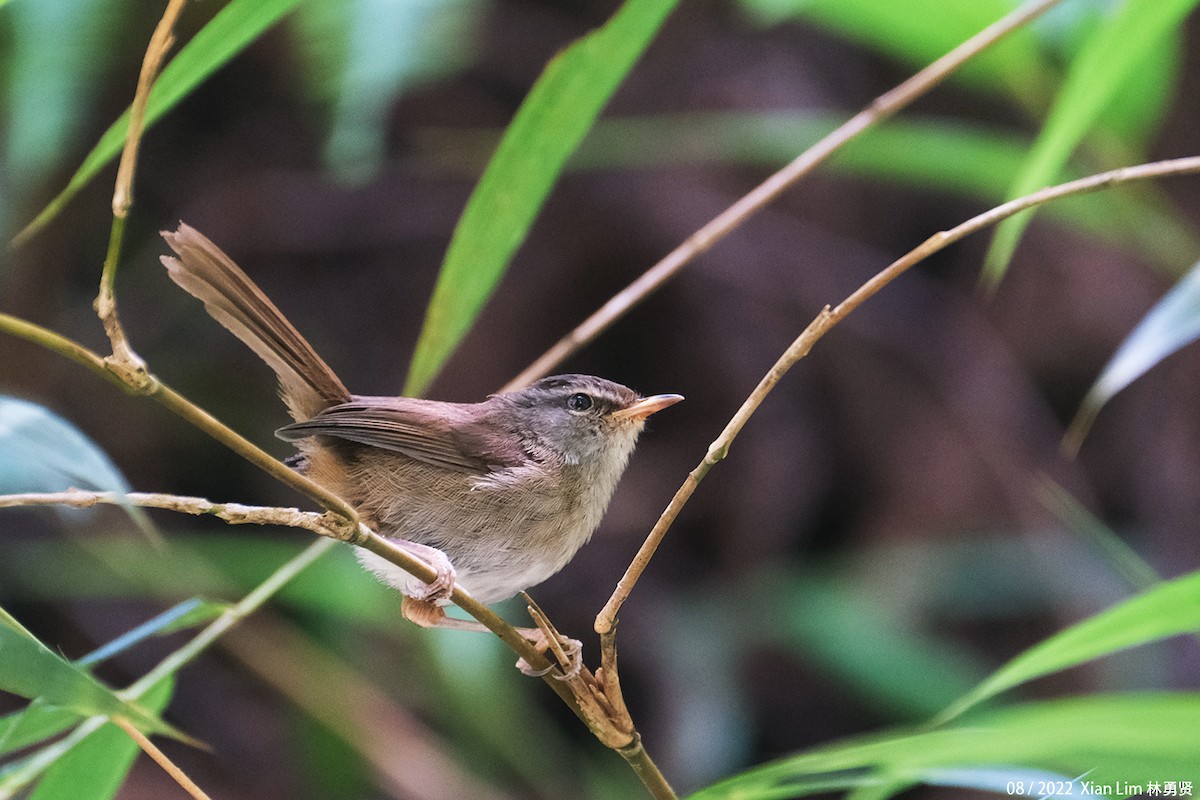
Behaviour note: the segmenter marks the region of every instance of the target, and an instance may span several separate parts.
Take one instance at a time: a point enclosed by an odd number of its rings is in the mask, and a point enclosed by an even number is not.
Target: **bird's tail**
[[[277,374],[280,384],[280,393],[296,421],[304,421],[327,407],[348,401],[351,395],[332,370],[262,291],[232,260],[207,238],[186,224],[181,223],[175,232],[165,231],[161,234],[178,257],[163,255],[161,259],[171,278],[185,290],[203,302],[208,313],[261,357]]]

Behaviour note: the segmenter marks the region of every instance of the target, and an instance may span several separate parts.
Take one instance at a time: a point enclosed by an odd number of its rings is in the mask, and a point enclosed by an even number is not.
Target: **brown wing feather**
[[[162,236],[179,257],[162,256],[161,260],[173,281],[203,302],[208,313],[260,356],[277,373],[283,397],[295,419],[305,420],[328,406],[348,401],[352,397],[336,375],[278,309],[238,266],[212,242],[193,228],[182,223],[176,232],[163,231]]]
[[[275,434],[284,440],[293,441],[313,436],[328,436],[400,453],[435,466],[467,472],[482,474],[494,469],[522,464],[528,456],[507,437],[487,421],[487,415],[475,412],[481,405],[439,403],[409,398],[355,397],[352,402],[326,408],[312,418],[280,428]]]

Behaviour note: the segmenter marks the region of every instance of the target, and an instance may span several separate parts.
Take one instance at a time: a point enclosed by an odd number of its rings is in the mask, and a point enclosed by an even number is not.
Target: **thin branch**
[[[111,720],[136,742],[143,751],[147,753],[155,762],[191,796],[197,800],[210,800],[209,796],[196,784],[155,745],[140,731],[124,718],[115,717]]]
[[[146,111],[151,90],[165,56],[174,43],[173,30],[187,0],[170,0],[167,7],[154,32],[146,49],[133,102],[131,108],[125,144],[119,165],[112,205],[114,217],[124,218],[132,204],[132,186],[136,165],[138,148],[144,128]]]
[[[112,355],[109,359],[113,369],[130,385],[145,384],[149,379],[144,361],[133,351],[119,318],[114,289],[125,225],[125,219],[132,204],[132,186],[149,95],[164,58],[174,41],[172,30],[187,0],[170,0],[152,36],[145,53],[134,98],[124,147],[119,165],[112,202],[113,220],[108,248],[103,266],[98,293],[93,305],[111,343]]]
[[[1033,0],[990,25],[896,87],[872,101],[867,107],[823,138],[690,236],[666,256],[555,344],[500,391],[508,391],[524,386],[547,374],[570,355],[590,342],[639,303],[673,277],[685,266],[775,199],[792,185],[813,171],[838,150],[868,129],[894,115],[932,89],[971,58],[1056,5],[1063,0]]]
[[[701,481],[713,466],[725,457],[732,442],[775,385],[801,359],[806,356],[816,342],[850,313],[914,265],[963,238],[1030,208],[1059,198],[1096,191],[1124,183],[1200,172],[1200,155],[1112,170],[1044,189],[1003,204],[972,218],[949,230],[937,233],[868,280],[836,307],[823,309],[778,359],[710,446],[703,460],[692,471],[676,493],[641,547],[595,622],[595,629],[602,637],[613,635],[618,612],[648,564],[666,533]]]
[[[0,507],[61,506],[84,508],[100,505],[132,505],[194,515],[212,515],[231,524],[273,525],[300,528],[344,542],[345,537],[336,521],[331,521],[330,513],[306,512],[293,508],[256,506],[237,503],[216,503],[203,498],[159,493],[93,491],[71,489],[61,492],[0,495]]]

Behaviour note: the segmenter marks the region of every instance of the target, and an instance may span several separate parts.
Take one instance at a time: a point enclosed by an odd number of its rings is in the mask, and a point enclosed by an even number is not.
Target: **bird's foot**
[[[543,631],[537,628],[518,628],[517,630],[542,654],[552,653],[551,665],[541,670],[534,670],[524,658],[518,660],[515,667],[529,677],[541,677],[549,673],[557,666],[561,667],[563,674],[555,677],[561,680],[569,680],[579,675],[583,667],[582,650],[583,646],[581,641],[557,633],[554,639],[549,638]]]
[[[411,595],[413,599],[430,604],[448,601],[454,590],[457,572],[446,554],[437,548],[407,540],[393,539],[393,543],[415,557],[428,563],[437,575],[433,581],[412,588]]]

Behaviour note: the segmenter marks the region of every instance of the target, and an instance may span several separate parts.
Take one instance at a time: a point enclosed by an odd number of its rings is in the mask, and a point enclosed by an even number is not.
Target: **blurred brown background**
[[[1058,437],[1105,360],[1175,277],[1125,247],[1116,247],[1042,217],[1033,223],[996,295],[985,301],[975,289],[988,237],[979,235],[924,263],[849,318],[781,383],[683,513],[621,617],[621,659],[631,707],[651,750],[680,788],[693,788],[742,766],[841,736],[924,718],[941,672],[971,680],[1064,625],[1129,593],[1117,570],[1038,501],[1039,474],[1052,475],[1166,577],[1200,566],[1200,381],[1200,352],[1188,348],[1150,372],[1104,410],[1076,463],[1058,457]],[[158,230],[187,220],[244,266],[358,394],[398,393],[444,250],[487,149],[456,133],[501,129],[552,54],[608,17],[614,3],[494,2],[466,28],[462,67],[412,86],[382,110],[382,152],[374,167],[348,179],[325,159],[331,117],[312,81],[298,24],[280,25],[221,70],[147,134],[117,292],[135,348],[164,380],[282,458],[289,449],[270,434],[286,420],[268,369],[165,278]],[[562,630],[585,639],[589,664],[597,657],[591,621],[668,499],[764,372],[816,313],[928,236],[989,207],[985,201],[822,169],[697,261],[561,369],[603,375],[646,392],[681,392],[688,401],[653,420],[598,536],[565,571],[532,592]],[[479,322],[433,386],[430,397],[474,401],[507,381],[560,336],[770,171],[734,161],[572,171],[562,180]],[[908,68],[800,21],[761,28],[727,2],[681,6],[605,113],[608,118],[688,112],[821,110],[848,115],[910,74]],[[303,501],[153,404],[128,398],[67,362],[14,339],[0,337],[0,391],[47,405],[98,441],[136,489],[269,504]],[[331,797],[306,782],[292,731],[304,715],[220,648],[186,671],[168,718],[213,746],[213,754],[179,750],[183,764],[213,795],[228,798]],[[101,349],[106,345],[90,307],[107,242],[110,167],[41,236],[7,257],[0,278],[1,307]],[[164,606],[155,600],[76,596],[45,562],[40,575],[0,569],[0,603],[71,656],[110,640]],[[87,149],[129,100],[154,13],[126,8],[108,39],[111,59],[86,86],[92,108],[69,156],[37,186],[9,187],[9,225],[26,222],[66,180]],[[1032,686],[1027,697],[1105,687],[1200,686],[1197,643],[1183,640]],[[403,687],[414,655],[386,636],[338,633],[336,624],[284,608],[276,613],[326,637],[384,686]],[[1179,84],[1150,156],[1193,155],[1200,121],[1200,66],[1192,20]],[[1038,124],[1021,112],[953,85],[941,87],[909,113],[968,121],[1032,136]],[[520,689],[603,774],[620,772],[545,690]],[[60,521],[42,513],[0,518],[6,540],[67,542]],[[621,785],[574,775],[560,763],[550,767],[567,796],[622,796]],[[1194,227],[1200,182],[1187,177],[1163,182],[1160,189]],[[120,797],[174,796],[154,768],[140,763]],[[216,522],[155,516],[170,540],[214,534]],[[120,686],[155,660],[146,652],[117,660],[103,677]],[[531,779],[503,771],[494,783],[514,796],[547,796]],[[399,796],[363,777],[344,796]],[[206,3],[189,9],[181,39],[215,11]],[[453,634],[430,633],[439,647],[477,649]],[[88,523],[103,533],[125,525],[116,514]],[[280,533],[279,542],[303,543],[302,533]],[[879,685],[890,663],[897,686]]]

